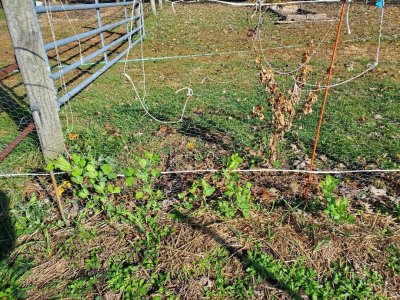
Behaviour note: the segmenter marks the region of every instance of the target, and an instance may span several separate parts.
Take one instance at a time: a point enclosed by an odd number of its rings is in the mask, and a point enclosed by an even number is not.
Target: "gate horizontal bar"
[[[130,1],[128,2],[120,2],[108,3],[90,4],[86,4],[64,5],[50,5],[46,7],[47,6],[37,6],[35,7],[37,14],[46,13],[47,11],[52,12],[75,11],[78,10],[87,10],[101,8],[115,7],[124,6],[130,5],[135,3],[135,1]]]
[[[137,15],[139,16],[135,16],[132,18],[128,18],[119,22],[106,25],[86,32],[82,33],[66,38],[53,42],[45,44],[44,47],[46,51],[52,50],[53,49],[57,47],[63,46],[70,43],[95,35],[99,34],[105,31],[111,30],[115,28],[130,22],[131,20],[135,20],[141,17],[143,15]]]
[[[54,80],[58,79],[59,78],[65,74],[77,68],[83,64],[102,54],[108,50],[115,46],[119,43],[123,42],[129,38],[143,28],[143,26],[140,26],[127,34],[115,40],[111,43],[104,47],[88,55],[89,56],[82,57],[82,60],[78,61],[75,62],[69,65],[68,65],[59,71],[55,73],[50,74],[50,77]]]
[[[59,107],[68,101],[96,79],[105,72],[125,55],[132,48],[140,42],[143,38],[143,36],[141,36],[136,40],[126,49],[93,74],[88,78],[79,84],[57,100],[57,103]]]

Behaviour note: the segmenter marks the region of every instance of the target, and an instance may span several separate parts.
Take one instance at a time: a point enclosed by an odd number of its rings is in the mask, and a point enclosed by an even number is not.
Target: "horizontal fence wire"
[[[94,9],[109,8],[127,6],[134,4],[137,1],[130,1],[128,2],[118,2],[108,3],[88,4],[84,4],[66,5],[56,6],[58,5],[49,6],[49,8],[50,12],[61,12],[68,11],[89,10]],[[45,6],[36,6],[36,12],[39,14],[47,13],[47,10]]]
[[[230,173],[278,173],[309,174],[331,175],[336,174],[359,174],[400,173],[400,169],[390,169],[386,170],[384,169],[362,170],[314,170],[312,171],[308,170],[286,169],[265,169],[262,168],[258,169],[241,169],[229,170]],[[225,171],[222,169],[199,169],[197,170],[183,170],[161,171],[160,173],[163,175],[175,175],[190,174],[213,173],[219,173]],[[52,175],[49,173],[10,173],[8,174],[0,174],[0,178],[27,177],[46,177]],[[68,174],[65,172],[55,172],[54,175],[63,175]],[[122,178],[127,177],[123,174],[117,174],[117,176]]]

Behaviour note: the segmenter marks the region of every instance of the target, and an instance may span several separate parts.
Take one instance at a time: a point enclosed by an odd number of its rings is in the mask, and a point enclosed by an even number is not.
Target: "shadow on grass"
[[[15,238],[15,232],[10,219],[9,212],[9,199],[6,194],[2,191],[0,191],[0,260],[8,256],[14,246]]]
[[[2,81],[0,81],[0,113],[4,112],[8,114],[18,128],[18,130],[24,129],[30,122],[31,116],[28,105],[25,101],[26,95],[18,96],[14,89],[15,88],[9,86]]]
[[[236,246],[231,245],[230,243],[220,236],[218,232],[207,226],[198,222],[189,216],[178,211],[175,211],[175,215],[179,220],[180,222],[188,224],[192,229],[201,233],[207,235],[223,247],[229,252],[230,257],[235,257],[241,262],[244,274],[247,272],[248,268],[252,268],[256,272],[255,276],[264,280],[264,281],[277,288],[280,289],[288,294],[294,299],[303,299],[302,295],[297,291],[296,291],[287,284],[276,279],[276,277],[272,271],[264,267],[259,263],[262,258],[255,255],[250,256],[248,251]]]
[[[74,63],[78,58],[79,60],[81,53],[83,57],[85,57],[96,51],[101,48],[101,42],[99,41],[91,44],[90,42],[91,38],[86,41],[81,43],[82,47],[82,52],[79,51],[64,59],[61,59],[60,62],[57,61],[57,55],[49,56],[50,60],[56,63],[60,63],[65,66]],[[99,55],[96,61],[93,59],[82,66],[76,68],[77,74],[68,79],[64,84],[68,89],[71,86],[81,78],[86,75],[89,76],[93,75],[96,71],[96,68],[104,63],[103,55]],[[124,47],[128,47],[128,42],[123,42],[114,47],[110,50],[105,52],[109,56],[107,57],[111,57],[115,54],[118,54],[120,49],[124,50]],[[76,44],[75,46],[63,51],[63,52],[67,52],[73,49],[76,49]],[[61,86],[58,88],[59,92],[64,88]],[[57,73],[59,70],[58,65],[56,69]],[[94,48],[96,48],[92,51],[88,51]],[[86,51],[88,53],[85,55]]]
[[[15,91],[22,83],[18,79],[18,84],[11,86],[7,84],[2,80],[0,80],[0,114],[3,113],[7,114],[9,118],[15,125],[15,128],[3,115],[3,119],[0,123],[0,129],[5,130],[3,136],[1,136],[1,141],[5,149],[5,144],[11,143],[23,130],[27,128],[32,121],[32,117],[29,106],[26,99],[27,98],[26,94],[20,95]],[[35,130],[34,130],[29,133],[27,137],[32,145],[39,145],[38,137]],[[12,74],[7,76],[8,79],[16,74]],[[4,151],[1,148],[0,151]]]
[[[32,267],[32,257],[21,256],[19,255],[12,257],[11,252],[14,250],[16,237],[16,233],[11,221],[9,213],[9,203],[10,201],[8,197],[4,192],[0,190],[0,299],[27,299],[27,291],[29,287],[22,284],[27,271]]]
[[[197,123],[191,119],[183,120],[181,128],[177,131],[181,134],[190,137],[200,138],[202,140],[207,143],[216,144],[221,148],[225,150],[232,150],[231,146],[230,135],[226,132],[218,128],[218,126],[212,122],[210,122],[210,127],[206,127],[202,125]]]

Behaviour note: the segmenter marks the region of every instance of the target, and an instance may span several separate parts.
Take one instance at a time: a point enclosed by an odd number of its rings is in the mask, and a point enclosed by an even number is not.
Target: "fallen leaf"
[[[169,132],[169,128],[167,126],[161,125],[160,126],[158,132],[157,130],[157,135],[159,135],[166,136]]]
[[[105,129],[108,134],[118,137],[121,136],[119,129],[114,127],[110,123],[106,123],[104,126]]]
[[[71,183],[68,181],[64,180],[58,187],[58,195],[61,197],[65,191],[69,189],[70,187],[71,189]]]
[[[252,110],[253,112],[253,114],[257,114],[260,113],[264,111],[264,107],[261,105],[258,105],[254,106]]]
[[[369,186],[369,192],[370,190],[371,194],[377,197],[384,196],[386,196],[386,192],[387,193],[385,189],[379,189],[372,185]]]
[[[72,141],[72,140],[76,140],[78,139],[80,135],[76,133],[68,133],[68,139]]]
[[[358,119],[358,123],[361,124],[365,122],[366,120],[367,119],[365,114],[364,114]]]
[[[186,146],[188,150],[192,151],[195,150],[196,146],[195,142],[193,141],[189,141]]]
[[[264,187],[262,187],[254,186],[252,190],[253,190],[253,195],[257,198],[265,205],[269,204],[269,203],[271,200],[270,194],[268,190]]]

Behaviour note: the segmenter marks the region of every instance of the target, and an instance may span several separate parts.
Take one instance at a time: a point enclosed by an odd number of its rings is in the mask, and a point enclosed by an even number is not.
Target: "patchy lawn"
[[[310,198],[304,199],[306,173],[235,173],[236,169],[268,167],[307,169],[323,94],[319,94],[310,114],[294,116],[292,125],[278,145],[277,160],[270,162],[269,138],[275,129],[271,122],[274,113],[267,101],[271,96],[259,82],[260,70],[268,66],[261,55],[254,52],[249,30],[258,22],[253,9],[239,9],[229,6],[205,4],[175,5],[176,15],[167,4],[160,14],[146,18],[145,58],[207,53],[211,55],[176,59],[150,59],[145,62],[147,92],[146,105],[153,116],[164,121],[180,119],[187,93],[175,91],[185,87],[194,89],[181,123],[163,124],[148,117],[123,74],[123,64],[118,64],[78,95],[60,113],[71,158],[60,159],[49,167],[65,173],[56,176],[68,221],[64,224],[57,209],[54,191],[47,177],[0,179],[0,298],[21,299],[79,298],[86,299],[393,299],[399,298],[400,262],[400,178],[398,173],[313,175]],[[317,153],[317,169],[398,168],[400,159],[399,40],[397,22],[400,7],[387,5],[380,62],[377,68],[354,81],[331,90]],[[325,79],[336,23],[329,22],[275,25],[276,17],[265,11],[260,41],[271,68],[289,71],[297,67],[310,43],[319,49],[309,62],[311,69],[306,82],[312,84]],[[335,84],[356,75],[375,60],[379,12],[375,7],[353,3],[350,17],[352,36],[343,33],[333,79]],[[29,114],[20,78],[15,74],[1,81],[0,145],[6,145],[23,127]],[[36,138],[32,134],[0,166],[1,173],[44,170]],[[140,88],[143,80],[140,62],[129,62],[126,70]],[[78,14],[72,17],[77,30],[94,25],[93,15]],[[65,81],[75,84],[98,66],[82,66],[82,73],[71,74]],[[274,75],[280,90],[289,90],[293,84],[292,76]],[[338,5],[312,5],[310,9],[326,11],[331,18],[338,15]],[[62,50],[63,64],[80,57],[77,47]],[[70,33],[68,24],[60,16],[56,21],[56,32],[62,37]],[[168,174],[161,171],[219,169],[212,173]],[[100,40],[81,41],[84,53],[94,52]],[[140,57],[139,47],[129,55],[133,60]],[[104,18],[111,20],[122,11],[116,11]],[[111,41],[119,31],[106,35]],[[308,92],[304,89],[301,102],[306,100]],[[0,17],[0,28],[6,26]],[[46,19],[42,19],[47,35]]]

